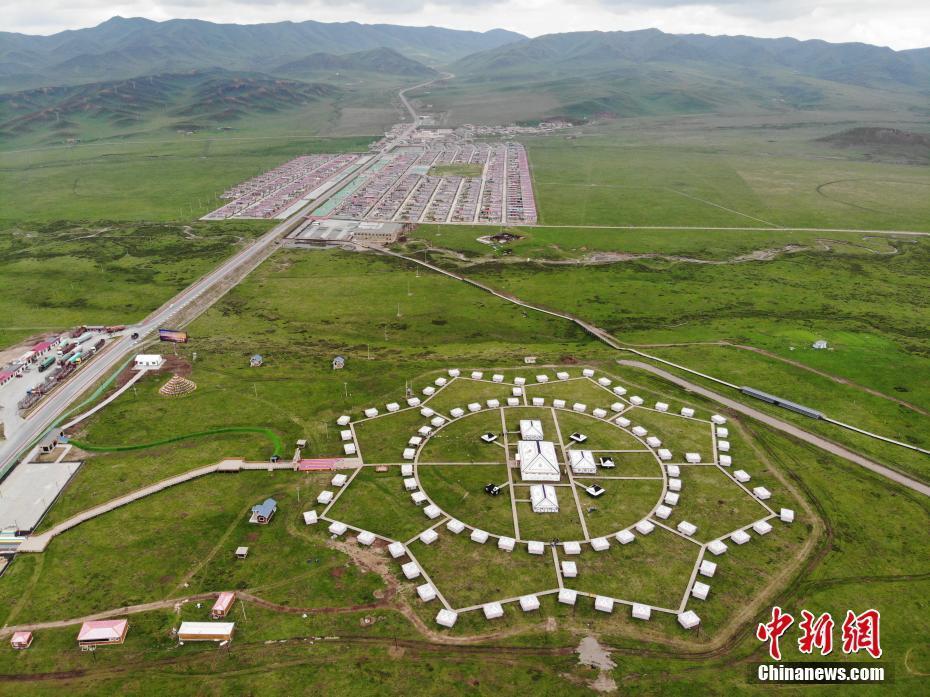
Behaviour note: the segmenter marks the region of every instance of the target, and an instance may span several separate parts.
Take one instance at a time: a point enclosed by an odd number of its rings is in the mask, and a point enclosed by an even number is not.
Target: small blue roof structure
[[[249,522],[266,522],[270,520],[276,510],[276,501],[272,498],[268,498],[263,503],[252,506],[252,515]]]
[[[263,361],[263,356],[260,354],[254,354],[250,359],[250,365],[253,367],[257,367],[262,365]]]

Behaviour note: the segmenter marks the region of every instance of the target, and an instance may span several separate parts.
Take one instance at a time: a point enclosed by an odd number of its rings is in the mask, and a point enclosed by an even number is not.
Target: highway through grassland
[[[139,350],[146,337],[162,326],[184,326],[208,308],[278,249],[282,239],[305,221],[306,214],[324,203],[341,189],[348,179],[356,177],[374,164],[378,157],[372,157],[362,167],[347,174],[316,198],[287,219],[223,262],[216,268],[201,278],[111,343],[40,404],[19,428],[0,443],[0,478],[6,475],[34,443],[65,414],[71,404],[98,383],[126,357]],[[406,92],[423,87],[450,76],[446,73],[438,78],[405,88],[398,92],[399,99],[413,121],[400,138],[408,137],[418,126],[417,113],[406,97]],[[139,333],[139,340],[133,340],[130,333]]]

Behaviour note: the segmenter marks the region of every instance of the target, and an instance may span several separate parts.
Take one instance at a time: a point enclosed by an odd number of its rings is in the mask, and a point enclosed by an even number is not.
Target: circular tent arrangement
[[[490,621],[503,615],[503,605],[512,604],[527,613],[539,609],[539,597],[553,595],[560,604],[572,605],[587,597],[596,612],[613,613],[619,605],[630,608],[631,617],[645,621],[658,612],[673,615],[684,630],[700,626],[700,616],[694,607],[708,598],[718,565],[713,559],[726,553],[730,545],[743,545],[795,520],[793,509],[771,507],[772,492],[764,486],[751,487],[749,472],[733,468],[734,454],[726,417],[716,413],[703,418],[691,404],[672,409],[667,401],[652,401],[588,367],[575,377],[565,371],[526,376],[452,369],[422,389],[423,399],[408,394],[405,408],[394,402],[383,412],[377,407],[364,408],[364,418],[339,417],[346,453],[361,460],[353,474],[312,518],[327,522],[337,535],[353,529],[362,545],[380,537],[408,580],[418,581],[417,594],[424,603],[436,600],[442,606],[435,618],[440,627],[453,627],[461,613],[480,612]],[[520,595],[454,607],[417,554],[449,536],[491,549],[516,563],[521,555],[552,559],[553,582],[550,587],[528,588]],[[396,468],[398,505],[422,511],[422,527],[406,540],[354,526],[352,519],[336,519],[340,498],[353,495],[352,481],[365,467]],[[663,546],[674,547],[683,560],[677,587],[665,589],[675,602],[660,603],[642,594],[645,583],[631,583],[624,593],[608,582],[618,555],[638,544],[660,552]],[[722,500],[732,501],[732,515],[717,521],[702,508],[708,487]],[[397,419],[396,448],[384,443],[387,419]],[[479,484],[473,475],[475,471],[499,475],[501,481]],[[379,436],[366,442],[365,427],[377,421]],[[694,504],[685,507],[691,487],[696,490]],[[697,522],[682,517],[685,509]]]

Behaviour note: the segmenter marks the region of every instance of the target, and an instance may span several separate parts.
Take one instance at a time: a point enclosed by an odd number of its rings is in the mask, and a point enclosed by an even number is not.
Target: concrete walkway
[[[82,512],[60,523],[43,533],[29,536],[19,547],[17,551],[22,553],[43,552],[54,537],[86,521],[173,486],[216,472],[237,472],[245,470],[294,470],[293,464],[289,462],[268,463],[262,462],[247,462],[243,460],[224,460],[220,462],[192,470],[158,482]]]
[[[887,467],[866,458],[838,444],[804,430],[799,427],[691,382],[660,368],[640,361],[626,360],[619,360],[618,364],[647,371],[683,388],[719,403],[737,412],[743,414],[848,461],[852,462],[925,496],[930,496],[930,486],[922,483]]]

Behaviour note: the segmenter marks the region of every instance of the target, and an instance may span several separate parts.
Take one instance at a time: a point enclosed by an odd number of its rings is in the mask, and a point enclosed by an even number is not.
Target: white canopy
[[[431,584],[427,583],[417,587],[417,593],[421,600],[425,602],[429,602],[437,597],[436,589]]]
[[[543,542],[539,541],[528,541],[527,543],[528,553],[536,555],[540,555],[544,554],[545,546]]]
[[[528,441],[542,441],[544,437],[542,424],[541,420],[533,419],[521,419],[519,423],[521,438],[521,440]]]
[[[528,612],[538,610],[540,606],[540,604],[537,596],[533,595],[526,595],[520,597],[519,601],[521,608],[524,612]]]
[[[615,535],[617,541],[623,544],[628,544],[634,541],[635,537],[629,530],[622,530]]]
[[[520,464],[521,479],[525,481],[558,481],[561,475],[557,457],[553,443],[548,441],[529,441],[519,440],[518,445],[518,457]]]
[[[651,616],[651,607],[647,605],[636,603],[632,604],[632,617],[638,619],[645,620],[649,620]]]
[[[593,452],[589,450],[569,450],[570,463],[572,471],[575,475],[584,474],[596,474],[597,470],[596,464],[594,459]]]
[[[612,613],[614,608],[614,599],[604,596],[596,596],[595,601],[595,610],[607,613]]]
[[[487,619],[495,619],[503,616],[504,612],[502,606],[499,602],[491,602],[483,606],[483,610],[484,614]]]
[[[358,543],[367,546],[369,546],[373,544],[376,538],[374,534],[369,531],[361,531],[357,537]]]
[[[564,588],[559,590],[558,597],[558,602],[564,604],[571,605],[575,605],[577,597],[577,592],[573,590]]]
[[[555,487],[550,485],[537,484],[530,486],[530,496],[532,509],[534,513],[559,513],[559,505]]]
[[[516,542],[515,538],[509,537],[499,537],[497,545],[499,549],[510,552],[514,550]]]
[[[437,624],[449,628],[453,627],[457,620],[458,614],[454,611],[444,608],[439,611],[436,617]]]
[[[427,530],[420,534],[419,539],[422,543],[427,545],[431,544],[437,540],[439,536],[435,530],[431,528]]]

